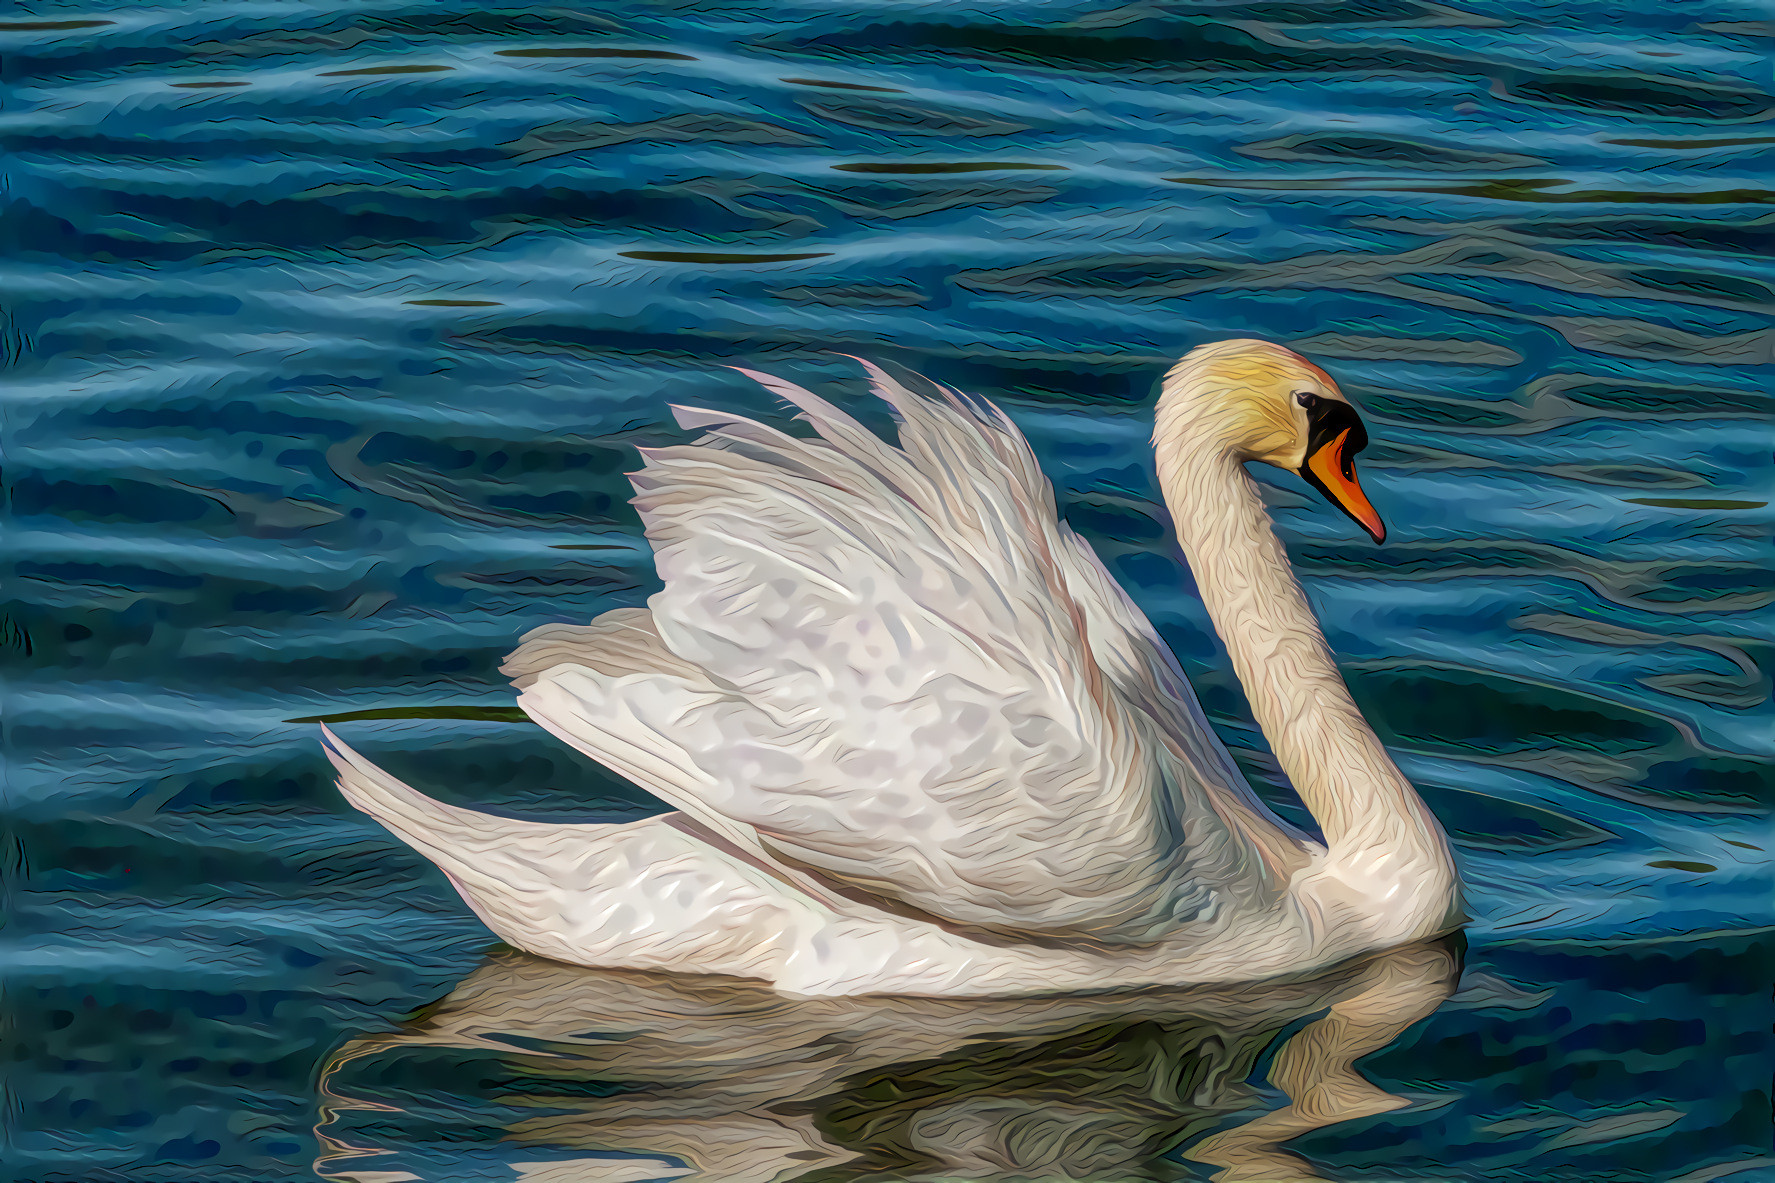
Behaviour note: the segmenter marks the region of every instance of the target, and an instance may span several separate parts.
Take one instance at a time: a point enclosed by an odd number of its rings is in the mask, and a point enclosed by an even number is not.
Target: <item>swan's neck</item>
[[[1322,828],[1333,859],[1385,853],[1420,866],[1449,866],[1446,843],[1439,826],[1391,759],[1354,703],[1269,519],[1255,483],[1232,450],[1213,441],[1161,432],[1158,451],[1159,476],[1180,540],[1215,628],[1227,649],[1254,713],[1282,769]]]

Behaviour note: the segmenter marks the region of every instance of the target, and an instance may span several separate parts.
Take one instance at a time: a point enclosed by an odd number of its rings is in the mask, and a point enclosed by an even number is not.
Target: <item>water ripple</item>
[[[667,402],[781,414],[723,362],[781,372],[876,416],[842,350],[902,362],[1003,403],[1031,436],[1068,518],[1155,619],[1259,790],[1293,809],[1171,544],[1147,445],[1154,384],[1172,357],[1219,336],[1271,336],[1312,353],[1366,411],[1365,481],[1393,533],[1376,549],[1291,476],[1262,474],[1266,499],[1367,713],[1453,833],[1474,900],[1476,951],[1523,1029],[1419,1045],[1467,1090],[1436,1119],[1464,1139],[1446,1160],[1541,1177],[1656,1179],[1752,1158],[1727,1103],[1671,1073],[1591,1079],[1595,1106],[1550,1120],[1520,1107],[1549,1024],[1648,974],[1629,1042],[1647,1057],[1676,1012],[1722,1016],[1767,919],[1770,637],[1775,278],[1763,13],[1733,0],[1698,23],[1678,6],[1430,0],[617,6],[591,10],[231,1],[17,14],[0,22],[7,62],[0,352],[8,369],[8,825],[0,871],[19,906],[3,940],[8,984],[58,1051],[27,1097],[15,1156],[29,1176],[221,1180],[302,1173],[312,1160],[309,1076],[326,1048],[442,993],[488,940],[440,876],[337,801],[312,735],[325,717],[419,783],[462,802],[565,820],[637,818],[651,800],[520,722],[496,664],[523,630],[642,602],[656,584],[623,477],[638,446],[679,439]],[[89,1104],[89,1021],[132,1032],[166,1097]],[[1362,1132],[1308,1152],[1359,1174],[1376,1162]],[[1702,1057],[1728,1076],[1759,1056],[1729,1031]],[[1679,957],[1656,942],[1733,931]]]

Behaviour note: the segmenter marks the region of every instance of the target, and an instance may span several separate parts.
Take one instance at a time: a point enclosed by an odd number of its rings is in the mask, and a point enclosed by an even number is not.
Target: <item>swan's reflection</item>
[[[487,1125],[487,1108],[503,1111],[503,1169],[534,1183],[674,1179],[712,1183],[833,1182],[868,1177],[974,1179],[1157,1179],[1177,1171],[1159,1157],[1255,1102],[1244,1081],[1281,1028],[1323,1010],[1279,1047],[1267,1075],[1291,1103],[1196,1141],[1184,1157],[1219,1167],[1221,1181],[1318,1178],[1280,1142],[1329,1124],[1404,1106],[1353,1071],[1354,1059],[1379,1049],[1449,996],[1459,972],[1458,940],[1407,945],[1303,981],[1000,1000],[907,998],[792,999],[734,980],[583,969],[510,952],[496,955],[400,1032],[357,1040],[338,1050],[323,1072],[320,1175],[363,1183],[441,1177],[401,1133],[403,1122],[460,1111],[461,1099],[390,1062],[436,1048],[483,1056],[520,1077],[464,1124]]]

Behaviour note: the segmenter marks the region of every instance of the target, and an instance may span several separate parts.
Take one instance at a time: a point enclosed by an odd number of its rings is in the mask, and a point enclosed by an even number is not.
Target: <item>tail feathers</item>
[[[792,929],[811,918],[806,901],[678,824],[676,814],[619,824],[543,824],[485,815],[432,800],[375,766],[327,730],[324,745],[338,772],[342,795],[442,869],[477,916],[501,939],[534,954],[584,965],[728,974],[774,980],[795,938]]]
[[[347,800],[445,871],[465,893],[546,890],[550,885],[539,869],[515,854],[566,828],[589,829],[608,827],[566,827],[503,818],[456,807],[429,798],[367,760],[323,725],[323,746],[339,774],[338,787]]]

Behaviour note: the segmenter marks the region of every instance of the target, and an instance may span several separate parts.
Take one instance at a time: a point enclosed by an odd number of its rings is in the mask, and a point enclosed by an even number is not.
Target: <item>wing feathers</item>
[[[855,463],[867,470],[904,497],[920,503],[930,495],[914,467],[906,462],[904,454],[888,445],[850,416],[818,396],[792,383],[749,369],[732,367],[802,409],[803,416],[820,436]]]
[[[508,663],[533,717],[569,742],[647,787],[741,848],[807,865],[952,921],[1016,932],[1141,942],[1199,915],[1240,852],[1186,754],[1155,731],[1154,703],[1176,690],[1138,649],[1158,642],[1101,568],[1080,570],[1075,538],[1057,522],[1052,491],[1021,434],[1000,410],[939,387],[939,398],[920,396],[865,362],[873,387],[900,418],[900,447],[886,443],[830,403],[789,382],[742,370],[801,409],[820,439],[807,441],[728,413],[675,407],[680,424],[708,432],[697,444],[645,450],[633,485],[664,586],[650,601],[649,622],[612,613],[583,632],[552,625],[531,635]],[[1094,647],[1113,645],[1107,682]]]

